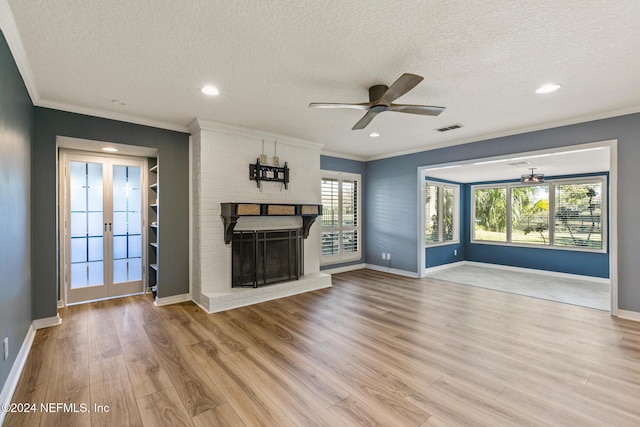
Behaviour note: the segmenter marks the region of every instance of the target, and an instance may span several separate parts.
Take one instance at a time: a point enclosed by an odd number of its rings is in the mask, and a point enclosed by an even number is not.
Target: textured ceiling
[[[575,122],[640,111],[640,30],[640,1],[541,0],[524,2],[511,0],[475,1],[270,0],[198,1],[152,0],[58,0],[54,1],[0,0],[9,6],[25,55],[17,58],[35,104],[183,129],[196,117],[326,144],[324,150],[368,159]],[[425,76],[425,80],[397,102],[446,106],[446,111],[436,118],[388,112],[377,116],[366,130],[351,131],[362,111],[308,109],[309,102],[364,102],[370,85],[391,83],[405,71]],[[560,91],[545,95],[534,95],[535,88],[550,81],[563,85]],[[217,85],[220,96],[209,99],[198,91],[205,84]],[[441,134],[433,129],[460,122],[464,128]],[[372,130],[383,134],[377,140],[367,137]],[[113,105],[112,99],[124,100],[126,106]],[[16,42],[9,43],[16,56]]]

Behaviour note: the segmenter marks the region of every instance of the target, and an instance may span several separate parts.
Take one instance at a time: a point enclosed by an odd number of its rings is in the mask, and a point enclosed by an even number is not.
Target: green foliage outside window
[[[475,214],[473,231],[475,240],[507,242],[508,230],[511,243],[537,244],[573,247],[602,248],[602,191],[603,185],[600,179],[592,182],[547,184],[536,186],[511,186],[507,192],[507,186],[488,188],[476,188],[474,192]],[[552,198],[555,204],[555,212],[550,216],[549,205]],[[511,223],[507,224],[508,219],[507,210],[510,206]],[[549,239],[551,226],[553,226],[553,243]],[[555,219],[552,225],[550,219]]]

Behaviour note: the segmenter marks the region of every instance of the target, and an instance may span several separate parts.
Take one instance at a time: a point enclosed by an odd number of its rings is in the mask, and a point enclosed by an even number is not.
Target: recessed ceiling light
[[[118,152],[118,150],[117,148],[109,147],[105,147],[101,149],[102,151],[109,152]]]
[[[542,86],[535,91],[535,93],[539,94],[543,94],[553,92],[561,88],[561,85],[557,84],[547,84]]]
[[[380,134],[376,132],[373,132],[369,134],[369,137],[375,138],[380,136]]]
[[[126,104],[126,103],[122,101],[117,99],[114,99],[110,101],[112,102],[112,103],[119,106],[125,106]]]
[[[211,96],[215,96],[219,94],[219,90],[214,86],[208,85],[203,87],[202,86],[201,92],[207,95]]]

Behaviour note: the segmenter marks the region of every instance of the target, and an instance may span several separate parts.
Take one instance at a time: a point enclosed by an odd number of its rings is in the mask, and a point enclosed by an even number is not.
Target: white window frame
[[[322,247],[320,248],[321,260],[320,265],[326,265],[358,260],[361,260],[361,248],[362,236],[361,215],[362,195],[361,174],[325,170],[321,170],[321,181],[324,179],[333,179],[338,180],[338,227],[321,227],[321,233],[325,231],[338,231],[340,238],[338,239],[339,247],[339,253],[330,255],[322,255]],[[342,181],[356,182],[356,226],[344,226],[342,218]],[[342,234],[345,231],[356,231],[357,238],[356,239],[357,250],[353,252],[344,253],[343,249]],[[321,240],[320,245],[323,245]]]
[[[608,202],[607,198],[608,194],[608,184],[606,175],[595,175],[588,177],[565,178],[546,180],[543,185],[548,185],[549,189],[549,215],[548,219],[549,229],[549,244],[524,243],[520,242],[516,243],[512,243],[511,208],[511,188],[528,186],[520,183],[487,184],[479,185],[472,185],[470,191],[470,242],[474,244],[481,244],[536,248],[558,250],[564,250],[597,253],[608,253]],[[554,244],[555,230],[555,189],[557,185],[574,184],[586,184],[595,182],[600,181],[602,186],[601,203],[601,224],[602,232],[601,236],[602,248],[588,248],[577,246],[563,246]],[[480,189],[491,189],[494,188],[506,188],[506,242],[479,240],[475,239],[475,190]]]
[[[426,205],[426,188],[429,186],[435,186],[439,187],[438,196],[439,200],[438,205],[438,235],[439,241],[435,242],[426,242],[426,208],[424,217],[425,221],[423,226],[425,237],[425,247],[434,247],[460,243],[460,186],[456,184],[442,182],[425,179],[424,192],[424,199]],[[444,240],[444,195],[445,189],[453,189],[453,195],[452,208],[453,212],[453,240]]]

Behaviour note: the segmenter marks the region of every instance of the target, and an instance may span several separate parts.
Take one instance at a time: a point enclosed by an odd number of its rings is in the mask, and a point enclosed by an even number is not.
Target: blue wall
[[[0,390],[3,390],[6,381],[29,329],[32,319],[31,259],[30,254],[30,163],[34,116],[34,108],[3,35],[0,31],[0,342],[7,336],[9,340],[9,357],[6,361],[0,355]]]
[[[322,155],[320,159],[320,167],[323,170],[361,174],[361,181],[360,198],[364,199],[366,192],[365,162]],[[362,208],[360,214],[361,228],[361,239],[360,243],[361,253],[361,258],[357,260],[341,263],[337,263],[321,266],[320,270],[326,270],[364,263],[365,256],[366,222],[365,220],[366,210]],[[364,208],[363,200],[361,200],[361,207]]]
[[[480,262],[510,266],[538,269],[566,273],[605,278],[609,276],[609,269],[608,254],[604,253],[582,252],[577,251],[522,247],[517,247],[506,245],[484,244],[474,244],[470,243],[465,250],[466,260]]]
[[[487,140],[366,162],[366,172],[367,186],[364,199],[366,216],[366,263],[388,267],[374,255],[380,252],[390,252],[392,256],[391,267],[410,272],[418,273],[417,198],[417,167],[533,151],[617,139],[618,185],[617,200],[619,233],[617,242],[618,254],[618,284],[619,308],[626,310],[640,311],[640,264],[636,258],[640,250],[640,229],[637,225],[637,218],[640,211],[640,193],[637,189],[637,165],[640,160],[640,113],[616,117]]]
[[[465,260],[465,247],[463,242],[459,243],[455,243],[432,247],[428,247],[425,249],[426,261],[426,267],[429,268]],[[457,255],[454,255],[454,251],[457,251]]]

